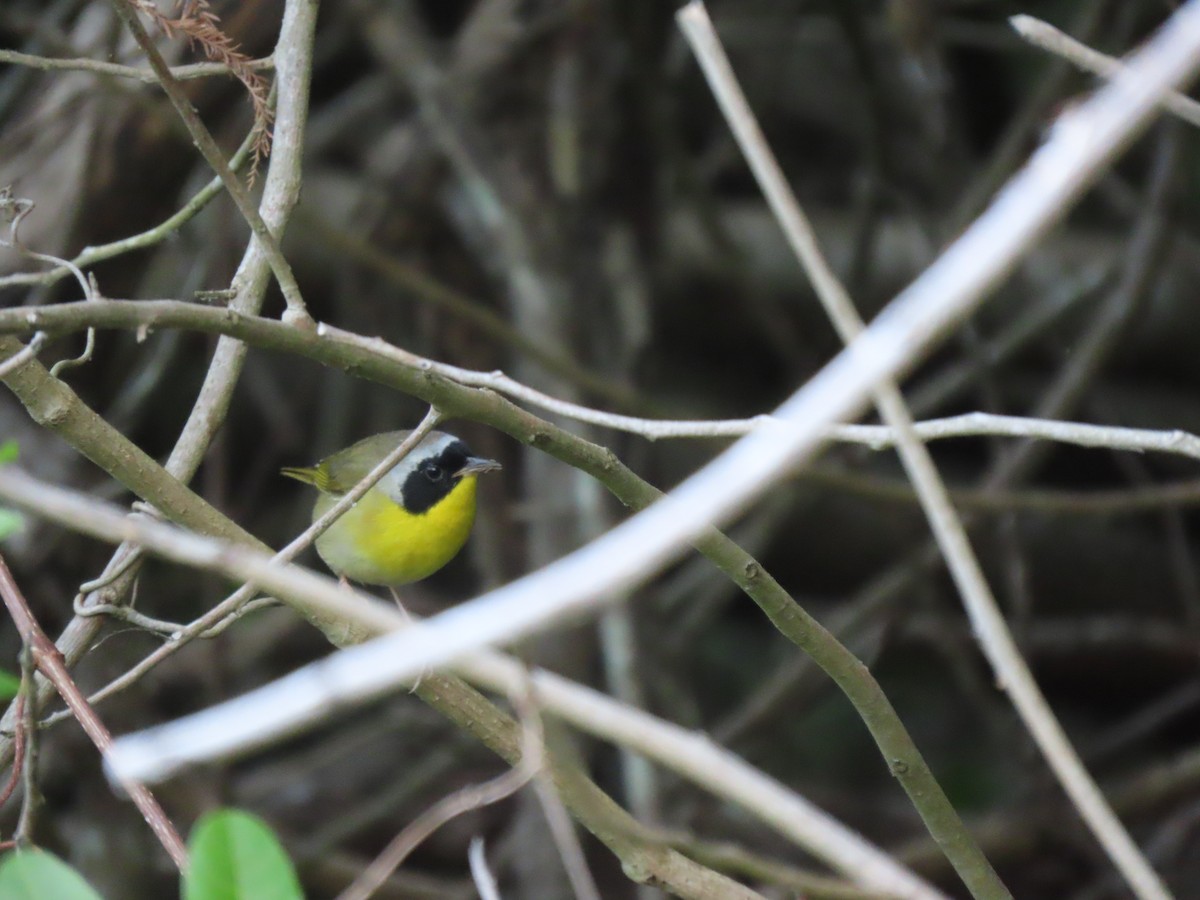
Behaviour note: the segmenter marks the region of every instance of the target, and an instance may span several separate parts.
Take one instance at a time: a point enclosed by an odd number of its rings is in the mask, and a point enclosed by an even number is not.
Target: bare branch
[[[86,700],[67,670],[60,653],[35,620],[26,601],[2,556],[0,556],[0,595],[38,670],[52,682],[85,732],[103,756],[107,757],[113,744],[111,735]],[[136,779],[120,776],[116,781],[130,797],[178,868],[183,869],[187,862],[186,847],[170,821],[148,789]],[[35,705],[27,701],[25,710],[33,710]]]
[[[1007,626],[967,534],[927,448],[920,442],[909,410],[896,384],[887,380],[877,387],[873,399],[885,422],[895,430],[899,454],[957,588],[977,638],[1001,685],[1077,810],[1135,894],[1145,900],[1167,900],[1169,892],[1104,798],[1046,701]],[[812,281],[819,297],[844,342],[855,341],[866,328],[848,295],[824,258],[808,221],[795,198],[748,105],[701,0],[693,0],[678,18],[738,141],[793,250]],[[956,870],[975,894],[1004,889],[992,868],[972,840],[973,856],[955,857]]]
[[[488,867],[483,837],[477,836],[471,839],[468,851],[469,866],[476,889],[480,896],[481,900],[501,900],[495,878]]]
[[[540,720],[522,718],[522,752],[519,764],[491,780],[480,784],[469,785],[440,800],[409,823],[340,895],[336,900],[367,900],[422,842],[443,825],[464,813],[496,803],[514,794],[531,781],[544,766],[545,750]]]
[[[123,254],[153,246],[165,240],[206,207],[224,188],[220,176],[216,176],[177,211],[157,226],[135,235],[95,247],[87,247],[73,259],[55,268],[41,272],[19,272],[0,277],[0,288],[20,284],[53,284],[72,272],[72,266],[82,269]],[[253,145],[253,134],[249,134],[228,162],[230,167],[236,174],[246,161]]]
[[[175,506],[172,498],[188,505],[198,498],[179,483],[190,481],[224,418],[245,357],[245,346],[236,340],[223,339],[218,342],[203,385],[164,470],[100,418],[64,384],[51,378],[41,366],[26,366],[7,377],[5,383],[26,403],[36,421],[73,436],[72,441],[88,445],[83,454],[111,472],[139,469],[157,481],[158,488],[149,492],[156,507],[169,513]],[[287,0],[274,55],[277,65],[278,104],[274,153],[270,161],[262,199],[263,216],[270,226],[282,231],[298,197],[316,10],[311,0]],[[257,313],[261,307],[271,272],[264,249],[251,240],[234,279],[239,292],[229,306],[235,312]],[[101,621],[75,616],[59,637],[58,644],[71,665],[87,652],[99,631]],[[104,589],[107,596],[90,592],[83,603],[116,602],[133,585],[136,569],[127,570],[119,583]],[[119,549],[105,570],[109,573],[124,569],[128,548]],[[219,516],[209,522],[220,530],[226,526],[243,538],[251,538],[227,520],[222,527]],[[0,760],[11,753],[11,745],[0,730]],[[49,686],[40,683],[39,696],[48,696]],[[197,196],[189,206],[198,211]],[[11,722],[11,713],[5,713],[4,722]]]
[[[288,308],[286,318],[290,324],[300,327],[311,327],[311,320],[306,311],[301,293],[290,266],[280,249],[277,241],[260,214],[248,192],[231,169],[211,134],[203,123],[138,18],[139,6],[130,0],[112,0],[114,8],[148,58],[162,86],[205,159],[222,180],[226,190],[249,225],[283,292]],[[306,86],[309,72],[303,74]]]
[[[771,826],[859,884],[914,900],[935,900],[942,895],[861,838],[787,788],[700,735],[624,705],[592,689],[544,671],[528,672],[522,664],[486,651],[459,665],[464,674],[490,689],[511,695],[531,683],[541,707],[584,731],[629,747],[701,784],[715,794],[749,809]],[[131,540],[168,559],[253,582],[322,618],[343,621],[349,630],[368,634],[415,627],[394,608],[295,565],[280,565],[266,553],[188,533],[153,520],[126,517],[119,508],[31,479],[10,468],[0,469],[0,499],[107,541]],[[220,729],[201,725],[198,744],[192,734],[163,761],[158,751],[169,749],[145,734],[123,737],[116,753],[128,755],[111,763],[143,772],[147,761],[159,775],[194,758],[208,757],[240,744],[220,706],[203,714],[221,717]],[[337,671],[346,654],[336,654],[317,666],[300,670],[286,679],[300,691],[318,696],[326,714],[353,696],[355,687]],[[233,721],[241,728],[240,709]]]
[[[1107,78],[1112,78],[1124,68],[1122,62],[1097,51],[1078,41],[1046,22],[1029,15],[1021,14],[1010,17],[1009,23],[1017,33],[1031,44],[1065,59],[1084,71]],[[1200,126],[1200,103],[1179,92],[1168,92],[1161,101],[1161,106],[1191,125]]]
[[[24,348],[0,364],[0,378],[4,377],[37,357],[46,340],[46,334],[42,332],[36,332]]]
[[[158,76],[152,70],[122,65],[105,61],[82,58],[72,59],[45,57],[0,48],[0,63],[19,65],[46,71],[86,71],[98,74],[132,79],[147,84],[159,84]],[[235,75],[233,69],[225,63],[215,62],[172,67],[170,71],[174,78],[180,81],[223,75]],[[253,71],[271,70],[274,66],[273,58],[249,60],[246,65]]]
[[[667,420],[615,414],[564,401],[516,381],[501,373],[465,369],[412,354],[377,339],[363,338],[324,324],[318,326],[326,342],[318,346],[291,341],[273,320],[168,300],[107,300],[102,308],[73,302],[34,309],[0,310],[0,333],[20,334],[40,327],[48,336],[85,328],[174,328],[200,330],[233,336],[257,346],[286,350],[344,367],[376,364],[385,359],[418,372],[440,374],[464,386],[486,388],[568,418],[652,439],[737,437],[784,424],[781,419],[769,414],[731,420]],[[1153,430],[977,412],[913,423],[916,435],[924,442],[969,437],[1004,437],[1045,440],[1084,447],[1135,452],[1161,452],[1200,460],[1200,437],[1182,430]],[[822,429],[822,439],[864,445],[876,451],[896,445],[896,430],[889,425],[831,424]],[[402,389],[427,399],[408,384]]]

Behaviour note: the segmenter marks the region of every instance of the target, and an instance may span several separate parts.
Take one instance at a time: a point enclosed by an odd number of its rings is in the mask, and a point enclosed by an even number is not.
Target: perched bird
[[[476,513],[476,475],[502,468],[498,462],[474,456],[464,442],[449,434],[432,431],[412,451],[316,540],[317,552],[333,572],[345,579],[392,587],[423,579],[440,569],[460,551],[470,533]],[[319,518],[411,433],[404,430],[370,436],[310,467],[284,467],[282,474],[318,488],[319,493],[314,507],[313,521]]]

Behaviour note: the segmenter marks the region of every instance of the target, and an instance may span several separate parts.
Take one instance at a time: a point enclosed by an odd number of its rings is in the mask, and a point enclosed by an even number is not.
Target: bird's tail
[[[326,486],[327,478],[320,466],[314,467],[285,467],[280,470],[282,475],[316,487],[323,490]]]

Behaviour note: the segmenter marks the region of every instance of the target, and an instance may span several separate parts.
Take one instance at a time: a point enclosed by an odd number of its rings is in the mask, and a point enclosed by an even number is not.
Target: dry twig
[[[83,695],[67,670],[61,654],[39,626],[4,560],[0,556],[0,595],[37,669],[52,683],[88,736],[103,756],[108,756],[113,744],[113,738]],[[147,788],[134,778],[118,777],[118,783],[131,798],[170,857],[181,870],[186,866],[187,856],[185,845],[168,818]],[[34,709],[33,703],[25,703],[26,712]]]

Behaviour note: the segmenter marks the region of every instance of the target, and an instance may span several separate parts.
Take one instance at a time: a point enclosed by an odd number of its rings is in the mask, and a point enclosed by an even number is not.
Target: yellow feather
[[[395,586],[422,579],[441,568],[455,556],[465,543],[472,527],[476,510],[476,475],[463,477],[450,493],[424,513],[415,516],[375,487],[316,541],[317,552],[333,571],[359,582]],[[318,498],[314,512],[315,520],[336,503],[337,497],[322,493]],[[318,487],[319,469],[294,470],[306,476],[290,475]]]
[[[281,469],[281,474],[317,488],[323,491],[328,490],[328,474],[323,466],[318,465],[314,467],[286,467]]]

